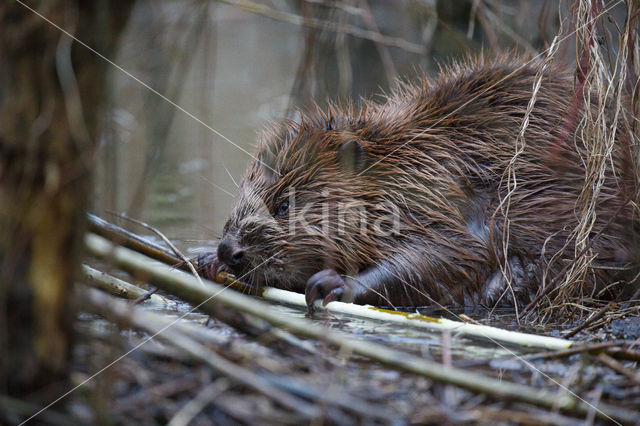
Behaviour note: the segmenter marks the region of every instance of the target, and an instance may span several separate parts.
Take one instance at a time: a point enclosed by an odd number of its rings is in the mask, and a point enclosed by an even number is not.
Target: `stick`
[[[523,358],[529,361],[533,360],[554,359],[565,357],[584,352],[595,353],[599,353],[614,346],[618,346],[627,342],[623,340],[621,341],[614,341],[598,343],[587,345],[576,345],[569,349],[553,352],[540,353],[524,356]]]
[[[627,360],[634,361],[640,361],[640,350],[629,349],[629,348],[612,347],[606,350],[606,354],[614,358]]]
[[[579,326],[575,328],[563,336],[566,338],[572,337],[582,330],[589,326],[591,324],[603,317],[607,312],[615,307],[615,302],[611,301],[603,307],[595,314],[586,320]]]
[[[186,271],[190,269],[185,265],[181,265],[182,261],[163,247],[136,235],[116,225],[110,223],[95,215],[88,213],[87,217],[89,224],[89,230],[94,233],[135,251],[147,255],[147,256]]]
[[[140,304],[151,298],[157,291],[157,287],[155,287],[150,290],[144,293],[144,294],[137,298],[132,301],[133,304],[136,305]]]
[[[620,374],[625,376],[637,385],[640,385],[640,374],[636,373],[636,372],[629,369],[613,358],[604,353],[598,355],[598,360],[613,370]]]
[[[365,305],[360,305],[335,301],[330,303],[323,307],[321,301],[316,301],[315,309],[324,309],[331,312],[347,314],[381,321],[398,323],[415,327],[441,331],[449,331],[453,333],[478,337],[493,341],[497,340],[513,344],[530,347],[540,347],[548,349],[565,349],[571,347],[575,342],[564,339],[516,332],[493,327],[455,321],[444,318],[438,318],[426,316],[416,313],[396,311]],[[305,295],[270,287],[263,287],[261,296],[267,300],[298,306],[306,307]]]
[[[90,231],[111,241],[166,264],[186,272],[194,272],[193,267],[193,261],[187,262],[182,260],[172,252],[159,245],[158,245],[101,218],[89,213],[87,215]],[[245,283],[236,281],[228,284],[239,291],[249,291],[254,287]],[[148,225],[137,222],[143,226]],[[159,232],[151,227],[155,232]],[[129,221],[134,219],[127,218]]]
[[[178,257],[181,261],[180,266],[186,266],[193,276],[200,280],[198,273],[195,267],[190,260],[186,258],[168,238],[160,231],[156,227],[151,226],[144,222],[130,217],[120,215],[124,219],[130,221],[154,233],[158,236],[169,246],[172,251],[174,256]]]
[[[580,353],[590,353],[594,354],[601,353],[612,347],[614,347],[626,344],[629,341],[623,340],[615,340],[617,341],[612,341],[585,345],[587,344],[573,345],[570,349],[556,351],[537,353],[521,356],[520,358],[527,361],[550,359],[556,359],[566,357]],[[487,365],[494,359],[482,359],[478,360],[469,360],[460,362],[456,365],[461,368],[467,368]]]
[[[228,389],[229,385],[228,380],[224,379],[219,379],[200,390],[196,397],[183,406],[172,418],[168,423],[167,426],[186,426],[212,401],[219,395]]]
[[[148,292],[141,288],[132,284],[86,265],[82,265],[83,271],[88,280],[86,280],[87,284],[107,292],[110,294],[128,299],[135,300],[145,296]],[[167,300],[161,296],[150,294],[149,298],[151,302],[166,305],[168,304]]]

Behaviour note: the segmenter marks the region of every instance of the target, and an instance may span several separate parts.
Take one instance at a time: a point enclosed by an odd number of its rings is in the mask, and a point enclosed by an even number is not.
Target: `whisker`
[[[224,169],[227,173],[230,178],[236,187],[237,188],[239,188],[239,185],[235,180],[230,172],[225,165]]]

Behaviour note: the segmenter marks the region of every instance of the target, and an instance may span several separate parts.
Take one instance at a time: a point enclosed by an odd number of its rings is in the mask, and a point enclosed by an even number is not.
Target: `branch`
[[[556,350],[569,348],[574,342],[569,340],[545,336],[516,332],[488,326],[455,321],[444,318],[437,318],[409,312],[396,311],[365,305],[333,301],[324,307],[319,299],[314,306],[318,309],[326,309],[327,311],[346,314],[387,322],[392,322],[415,327],[441,331],[449,331],[456,334],[473,336],[495,341],[500,341],[530,347],[539,347]],[[262,297],[268,300],[291,305],[306,307],[305,295],[270,287],[262,287]]]

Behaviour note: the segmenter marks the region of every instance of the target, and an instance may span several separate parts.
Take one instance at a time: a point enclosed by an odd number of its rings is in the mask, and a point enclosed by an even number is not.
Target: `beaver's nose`
[[[217,256],[219,260],[226,264],[230,266],[235,266],[242,262],[245,252],[236,244],[232,241],[226,238],[219,243],[217,250]]]

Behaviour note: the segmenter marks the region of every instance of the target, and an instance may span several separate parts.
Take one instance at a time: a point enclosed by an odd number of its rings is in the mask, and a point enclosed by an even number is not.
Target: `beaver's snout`
[[[245,251],[236,240],[227,236],[219,244],[217,250],[217,256],[219,260],[235,272],[241,268],[245,258]]]

